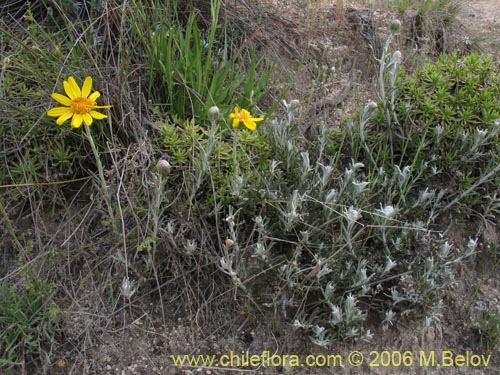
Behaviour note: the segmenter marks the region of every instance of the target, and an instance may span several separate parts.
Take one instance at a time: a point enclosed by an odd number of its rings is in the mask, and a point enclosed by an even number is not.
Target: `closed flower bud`
[[[9,65],[10,64],[10,60],[9,56],[7,56],[3,59],[2,70],[3,71],[5,71]]]
[[[401,22],[397,19],[396,19],[392,21],[389,27],[391,31],[391,32],[396,33],[400,31],[401,27]]]
[[[164,175],[168,174],[170,171],[171,167],[170,163],[166,160],[164,159],[162,159],[158,161],[157,167],[160,173]]]
[[[234,242],[234,241],[230,239],[226,239],[225,242],[225,250],[227,251],[233,246]]]
[[[372,111],[376,109],[377,109],[378,106],[376,102],[372,101],[371,101],[367,103],[365,108],[366,108],[367,111]]]
[[[209,108],[208,113],[208,117],[210,121],[215,121],[220,115],[220,111],[218,107],[217,106],[213,106]]]

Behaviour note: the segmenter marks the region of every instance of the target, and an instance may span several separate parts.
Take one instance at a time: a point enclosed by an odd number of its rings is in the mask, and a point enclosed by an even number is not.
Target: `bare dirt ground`
[[[464,1],[461,10],[459,14],[458,19],[470,33],[472,37],[482,42],[485,53],[495,56],[498,62],[500,58],[500,3],[495,0],[475,0],[471,1]]]
[[[471,1],[464,1],[458,18],[465,24],[472,33],[488,33],[497,31],[500,26],[500,9],[498,1],[494,0],[475,0]],[[493,37],[500,38],[498,34]]]
[[[439,324],[424,330],[421,322],[403,322],[383,332],[379,327],[377,316],[372,319],[374,338],[370,343],[353,344],[324,349],[315,346],[293,329],[291,323],[278,323],[270,313],[270,319],[262,320],[252,317],[234,315],[229,317],[225,311],[212,311],[213,320],[221,325],[207,328],[202,323],[178,313],[176,306],[166,306],[170,319],[166,324],[158,319],[159,314],[157,303],[136,305],[122,311],[123,315],[133,316],[123,326],[113,327],[105,318],[85,312],[100,297],[91,290],[78,301],[68,301],[64,318],[68,343],[58,354],[68,362],[45,370],[50,374],[126,375],[205,374],[407,374],[415,375],[434,374],[500,374],[500,354],[499,350],[487,351],[473,328],[482,312],[492,308],[500,311],[500,279],[497,266],[486,253],[486,246],[499,243],[499,232],[494,223],[456,223],[449,231],[457,247],[480,234],[482,246],[476,255],[457,270],[457,282],[443,296],[446,306]],[[323,1],[316,13],[279,14],[287,21],[296,38],[296,45],[308,49],[311,55],[331,64],[328,69],[336,68],[338,72],[323,89],[327,98],[345,95],[344,100],[355,106],[366,98],[362,83],[374,67],[366,64],[369,53],[358,26],[352,22],[344,23],[341,33],[336,33],[337,28],[330,2]],[[238,353],[248,351],[252,354],[259,354],[265,351],[278,354],[340,354],[344,359],[343,366],[294,368],[286,365],[256,369],[214,368],[207,366],[180,368],[174,366],[169,356],[187,354],[226,354],[231,351]],[[467,36],[485,41],[486,52],[499,58],[500,32],[500,0],[465,1],[458,18]],[[442,351],[451,351],[456,354],[491,356],[488,366],[439,367],[420,362],[422,352],[427,359],[433,352],[438,362]],[[411,366],[384,366],[376,356],[383,351],[394,353],[411,352],[413,361]],[[358,0],[347,5],[359,10],[359,15],[374,13],[380,17],[379,25],[388,17],[384,10]],[[309,104],[319,112],[322,106],[331,105],[336,117],[349,110],[349,104],[344,105],[333,100]],[[364,354],[365,362],[359,367],[350,366],[346,361],[348,353],[358,349]],[[312,16],[322,20],[323,29],[307,29],[312,23]],[[305,81],[311,78],[306,74],[310,68],[306,63],[300,72]],[[326,42],[332,47],[328,52],[321,48]],[[354,50],[348,57],[343,57],[343,51]],[[297,95],[302,94],[300,86],[296,88]],[[316,117],[315,112],[307,116]]]

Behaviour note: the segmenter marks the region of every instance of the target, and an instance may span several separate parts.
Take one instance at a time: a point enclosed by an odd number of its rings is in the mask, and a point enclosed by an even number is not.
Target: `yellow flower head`
[[[100,97],[100,93],[96,91],[90,95],[92,84],[92,78],[88,76],[85,79],[82,88],[79,87],[74,78],[70,76],[67,81],[62,82],[67,96],[56,93],[51,94],[52,98],[65,107],[56,107],[51,109],[47,112],[47,116],[58,117],[55,124],[60,125],[72,117],[71,124],[71,128],[79,128],[83,122],[89,127],[94,119],[98,120],[106,118],[108,116],[93,110],[96,108],[109,108],[112,106],[100,106],[96,105],[96,100]]]
[[[262,118],[253,118],[248,110],[242,109],[241,110],[236,106],[234,109],[233,113],[230,114],[230,118],[234,119],[232,124],[233,128],[238,128],[241,121],[248,129],[249,129],[253,131],[256,130],[256,122],[262,121],[264,119]]]

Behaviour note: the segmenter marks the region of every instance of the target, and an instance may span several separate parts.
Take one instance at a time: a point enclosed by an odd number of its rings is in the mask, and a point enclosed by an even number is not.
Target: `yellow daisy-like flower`
[[[97,91],[91,94],[92,84],[92,78],[88,76],[85,79],[82,88],[79,87],[74,78],[70,76],[67,81],[63,82],[64,89],[67,96],[53,92],[50,96],[64,107],[57,107],[50,109],[47,113],[48,116],[57,117],[56,124],[61,125],[66,121],[71,118],[71,128],[79,128],[83,122],[85,125],[90,126],[95,118],[97,120],[107,118],[107,115],[93,110],[97,108],[112,108],[109,105],[103,106],[96,105],[96,100],[102,95]]]
[[[258,122],[264,120],[263,118],[253,118],[248,110],[244,109],[240,109],[236,106],[234,109],[233,113],[230,114],[230,118],[234,119],[232,124],[233,128],[238,128],[241,121],[248,129],[249,129],[253,131],[256,130],[256,122]]]

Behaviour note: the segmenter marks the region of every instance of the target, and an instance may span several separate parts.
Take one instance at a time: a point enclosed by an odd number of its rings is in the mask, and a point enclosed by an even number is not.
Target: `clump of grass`
[[[403,16],[410,27],[413,47],[423,51],[427,50],[433,53],[439,53],[444,52],[446,33],[448,28],[454,23],[455,17],[460,8],[461,0],[393,0],[392,2]]]
[[[131,10],[130,16],[135,36],[142,44],[146,59],[147,66],[145,74],[148,97],[161,105],[171,115],[180,120],[196,117],[203,121],[207,120],[206,115],[209,108],[216,105],[225,110],[235,103],[247,108],[256,104],[264,94],[266,85],[270,77],[271,69],[258,60],[255,53],[255,46],[251,40],[236,36],[237,30],[231,30],[227,23],[219,20],[221,0],[211,0],[210,5],[210,20],[207,29],[200,27],[195,9],[190,9],[186,20],[178,14],[178,1],[168,1],[165,7],[160,1],[152,7],[145,7],[141,4],[136,4]]]
[[[478,323],[476,324],[475,329],[480,337],[482,347],[483,346],[489,351],[496,349],[500,343],[500,313],[495,310],[489,309],[482,314]]]
[[[50,361],[50,349],[53,344],[56,331],[54,320],[59,316],[59,310],[53,301],[54,289],[48,282],[42,279],[37,279],[36,283],[20,288],[10,286],[5,282],[0,285],[0,327],[0,368],[5,371],[17,368],[24,368],[26,364],[35,360]]]

